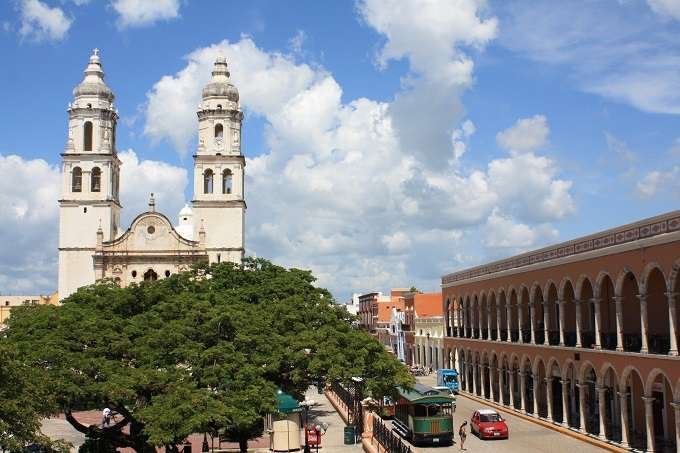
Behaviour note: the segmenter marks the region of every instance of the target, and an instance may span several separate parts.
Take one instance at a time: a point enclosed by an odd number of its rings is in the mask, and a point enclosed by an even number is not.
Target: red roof
[[[441,291],[436,293],[431,293],[415,294],[414,299],[414,309],[418,317],[443,316],[443,304]]]

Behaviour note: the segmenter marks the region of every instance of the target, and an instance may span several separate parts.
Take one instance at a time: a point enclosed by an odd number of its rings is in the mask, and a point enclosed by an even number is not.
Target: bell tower
[[[86,77],[73,89],[74,101],[68,105],[68,138],[62,157],[62,174],[61,195],[59,201],[60,216],[59,231],[59,298],[63,299],[75,291],[78,287],[94,283],[95,279],[93,257],[99,230],[104,242],[116,238],[120,222],[119,182],[121,163],[117,156],[115,139],[118,114],[113,105],[114,95],[105,82],[98,49],[94,49],[84,73]]]
[[[243,115],[239,105],[239,94],[237,89],[231,82],[227,64],[224,57],[218,57],[214,65],[210,82],[203,89],[201,103],[198,108],[198,145],[194,159],[194,194],[192,205],[194,216],[194,237],[198,237],[199,228],[204,228],[205,232],[206,247],[210,262],[230,261],[240,263],[244,254],[244,222],[246,206],[244,195],[244,175],[245,159],[241,152],[241,130]]]

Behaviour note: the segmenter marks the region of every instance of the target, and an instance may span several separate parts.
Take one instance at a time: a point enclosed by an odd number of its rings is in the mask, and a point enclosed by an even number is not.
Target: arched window
[[[80,167],[75,167],[72,172],[72,192],[81,192],[82,190],[82,171]]]
[[[211,169],[207,169],[204,173],[204,193],[208,194],[209,193],[213,193],[213,172]]]
[[[214,134],[215,138],[223,139],[223,135],[224,129],[222,124],[218,123],[217,125],[216,123],[214,130]]]
[[[92,169],[91,176],[91,192],[100,192],[101,188],[101,171],[99,167],[95,167]]]
[[[225,194],[231,194],[232,192],[232,174],[231,170],[227,169],[226,168],[223,172],[222,177],[222,193]]]
[[[84,123],[84,136],[83,147],[84,151],[92,151],[93,141],[93,127],[92,122],[88,121]]]
[[[150,269],[143,275],[144,281],[154,281],[158,280],[158,276],[156,272],[152,269]]]

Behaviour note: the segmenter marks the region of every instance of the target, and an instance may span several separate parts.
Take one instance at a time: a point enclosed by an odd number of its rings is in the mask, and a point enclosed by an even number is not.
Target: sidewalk
[[[328,427],[326,434],[322,436],[321,448],[319,450],[320,453],[351,452],[362,452],[363,450],[360,443],[352,445],[344,445],[344,431],[345,423],[336,411],[326,396],[317,392],[316,388],[310,387],[305,396],[308,401],[315,401],[317,404],[310,408],[309,419],[310,425],[327,423]],[[316,449],[312,447],[312,453],[315,453]]]

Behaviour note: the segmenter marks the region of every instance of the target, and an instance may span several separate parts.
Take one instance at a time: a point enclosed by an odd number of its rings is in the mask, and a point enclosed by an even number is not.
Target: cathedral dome
[[[220,56],[216,60],[212,73],[212,79],[204,88],[202,94],[203,98],[214,97],[224,97],[233,102],[239,102],[239,93],[237,88],[230,81],[230,75],[225,58]]]
[[[98,49],[94,49],[92,55],[90,56],[89,63],[84,72],[85,76],[82,82],[74,88],[73,93],[74,97],[89,96],[93,96],[105,99],[111,102],[114,98],[114,94],[104,81],[104,74],[98,53],[99,53]]]
[[[193,211],[191,207],[186,203],[185,205],[179,212],[178,217],[179,221],[175,229],[180,235],[186,239],[193,240]]]

